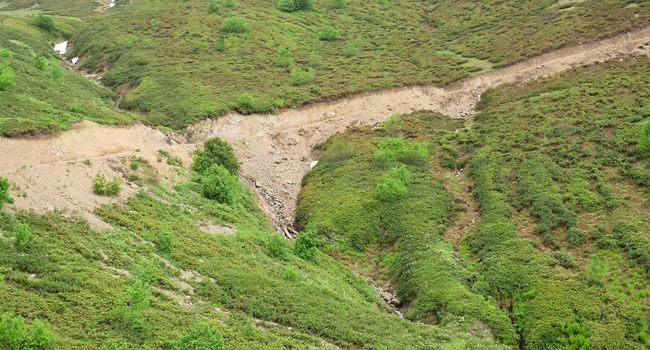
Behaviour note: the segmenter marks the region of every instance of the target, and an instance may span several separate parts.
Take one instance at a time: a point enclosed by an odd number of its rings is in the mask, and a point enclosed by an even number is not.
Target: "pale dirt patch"
[[[124,199],[138,190],[129,187],[117,198],[98,197],[92,194],[89,182],[98,170],[109,176],[118,175],[108,164],[116,159],[133,153],[151,159],[161,147],[180,157],[188,164],[191,150],[208,138],[218,136],[230,141],[242,163],[241,175],[259,195],[262,206],[274,219],[279,230],[291,225],[302,178],[315,160],[312,151],[313,147],[346,128],[381,123],[395,113],[408,113],[418,110],[431,110],[459,118],[473,116],[475,104],[486,90],[505,83],[520,82],[547,76],[581,65],[612,59],[618,55],[639,52],[647,53],[650,39],[650,26],[598,41],[563,48],[502,68],[442,87],[430,86],[403,87],[368,93],[281,111],[278,115],[242,115],[231,113],[215,120],[202,121],[175,135],[171,139],[160,131],[141,125],[126,127],[101,126],[90,122],[82,122],[69,131],[46,137],[0,138],[0,176],[6,176],[19,185],[28,196],[16,198],[15,207],[41,211],[56,208],[80,210],[84,213],[91,213],[96,206]],[[154,161],[153,165],[163,174],[174,175],[165,165]],[[90,158],[94,167],[90,169],[78,164],[66,164],[70,161],[79,162]]]

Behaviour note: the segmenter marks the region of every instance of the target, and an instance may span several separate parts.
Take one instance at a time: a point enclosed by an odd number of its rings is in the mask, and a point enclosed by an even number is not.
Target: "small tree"
[[[8,66],[4,66],[0,67],[0,91],[4,91],[8,88],[15,85],[15,78],[14,73],[12,68]]]
[[[35,22],[38,27],[45,30],[50,31],[54,30],[55,27],[53,19],[49,16],[43,14],[39,14],[36,18],[36,22]]]
[[[118,297],[117,304],[114,309],[114,315],[125,327],[134,330],[142,330],[145,325],[145,318],[143,313],[149,308],[149,301],[150,293],[146,284],[140,280],[136,280],[125,292]]]
[[[4,314],[0,319],[0,349],[15,350],[48,350],[53,348],[53,338],[49,329],[46,324],[39,320],[35,320],[30,327],[26,324],[22,317],[9,314]]]
[[[406,197],[407,193],[407,186],[410,181],[410,171],[403,165],[392,168],[383,174],[381,179],[375,189],[374,194],[375,198],[380,201],[386,203],[394,203]]]
[[[27,249],[31,240],[31,229],[28,224],[22,223],[17,223],[14,228],[14,235],[16,248],[23,251]]]
[[[182,350],[224,350],[224,342],[222,334],[213,326],[205,322],[199,322],[194,328],[182,335],[178,341],[177,349]]]
[[[213,14],[215,14],[219,12],[219,6],[217,2],[215,1],[211,1],[208,5],[208,13]]]
[[[195,171],[202,174],[208,170],[212,165],[217,164],[227,169],[230,173],[234,175],[238,173],[240,165],[231,146],[225,141],[219,138],[213,138],[205,141],[203,148],[199,150],[195,153],[192,168]]]
[[[289,252],[285,239],[277,235],[273,235],[268,238],[267,245],[268,252],[270,257],[286,260],[288,256]]]
[[[2,208],[5,203],[9,203],[9,204],[13,203],[13,198],[11,197],[9,192],[10,186],[9,180],[5,177],[0,177],[0,209],[3,209]]]
[[[209,199],[225,204],[231,204],[235,201],[239,185],[236,178],[224,167],[218,164],[214,164],[204,173],[200,180],[203,196]]]
[[[248,31],[248,24],[247,20],[241,17],[237,16],[230,16],[232,17],[225,18],[220,29],[220,31],[227,33],[244,33]]]
[[[291,72],[291,85],[294,86],[298,86],[305,85],[311,83],[314,79],[313,72],[310,70],[296,69],[292,69]]]
[[[104,175],[100,173],[98,173],[93,180],[92,185],[94,193],[98,195],[105,196],[114,196],[118,195],[121,190],[121,181],[119,177],[115,177],[109,182]]]
[[[248,114],[252,113],[256,111],[257,104],[254,97],[249,93],[241,93],[238,99],[237,106],[237,110],[241,112],[241,113]]]

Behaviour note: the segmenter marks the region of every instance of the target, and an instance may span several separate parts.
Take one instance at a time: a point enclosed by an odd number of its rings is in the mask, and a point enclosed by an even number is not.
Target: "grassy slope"
[[[626,8],[628,1],[613,0],[581,2],[568,11],[562,10],[551,1],[468,2],[446,1],[432,3],[417,1],[351,1],[342,9],[331,9],[329,1],[317,1],[314,10],[287,14],[276,9],[273,1],[249,0],[236,1],[234,7],[228,8],[218,1],[219,13],[209,14],[205,0],[194,0],[178,3],[145,0],[120,4],[106,15],[96,19],[76,37],[74,55],[84,56],[83,64],[90,69],[110,68],[103,82],[127,94],[121,106],[149,112],[147,122],[178,128],[237,107],[240,93],[251,93],[257,101],[248,110],[268,111],[275,106],[296,105],[322,98],[404,84],[425,83],[441,84],[467,76],[472,72],[490,67],[492,63],[469,58],[478,57],[499,64],[506,64],[565,44],[598,37],[647,23],[650,7],[644,2],[633,8]],[[225,18],[234,15],[247,19],[251,31],[243,34],[224,34],[226,50],[220,53],[217,48],[220,27]],[[341,39],[333,42],[319,41],[317,35],[319,27],[331,23],[341,34]],[[313,81],[298,86],[292,85],[291,69],[312,69]],[[288,48],[293,58],[290,67],[275,66],[279,48]],[[357,47],[351,58],[343,55],[346,45]]]
[[[82,118],[107,123],[126,123],[133,120],[134,116],[119,110],[113,106],[113,100],[118,96],[111,91],[97,86],[90,81],[70,71],[63,69],[63,63],[50,46],[62,35],[69,35],[83,25],[79,20],[61,17],[54,17],[57,33],[48,33],[33,25],[33,19],[28,16],[3,15],[0,11],[0,20],[3,28],[0,32],[0,47],[11,51],[11,57],[0,57],[0,66],[8,66],[14,71],[16,84],[0,92],[0,135],[8,135],[41,130],[64,129],[72,122]],[[46,66],[41,70],[35,66],[35,56],[43,56],[46,60]],[[56,70],[63,74],[60,79],[52,77]]]
[[[27,10],[34,11],[42,11],[52,14],[69,16],[82,17],[88,16],[94,14],[99,0],[14,0],[10,1],[0,1],[0,8],[4,11],[23,11]]]
[[[509,315],[526,348],[537,349],[559,346],[574,332],[590,340],[592,348],[639,348],[648,338],[648,293],[647,280],[650,258],[647,252],[650,241],[648,178],[650,163],[637,153],[636,144],[643,120],[648,118],[649,95],[647,77],[650,58],[631,58],[626,61],[584,68],[538,82],[504,87],[484,94],[473,130],[444,133],[430,125],[450,124],[437,121],[440,117],[422,111],[389,123],[382,130],[349,132],[336,137],[338,143],[349,143],[355,158],[337,164],[326,159],[334,140],[325,145],[325,159],[306,176],[298,209],[300,225],[315,224],[325,237],[332,238],[326,249],[358,265],[357,261],[379,260],[393,280],[409,308],[408,316],[425,321],[443,322],[464,314],[469,321],[479,319],[501,334],[490,305],[497,305]],[[459,260],[453,259],[450,244],[440,233],[436,238],[436,224],[449,224],[449,203],[432,207],[425,204],[440,196],[435,177],[423,188],[420,181],[409,186],[409,195],[399,207],[391,208],[386,216],[398,222],[386,233],[377,214],[381,207],[371,196],[380,174],[369,156],[380,139],[395,134],[409,140],[426,140],[434,151],[433,163],[429,167],[453,192],[454,167],[468,165],[466,182],[472,181],[480,212],[478,224],[469,228],[459,250]],[[408,244],[419,230],[428,230],[427,242],[443,242],[422,253],[422,239],[415,239],[416,244]],[[466,295],[484,295],[495,301],[468,307]],[[358,236],[364,242],[381,246],[363,254],[352,249],[366,246],[358,243]],[[456,274],[446,274],[445,263],[429,264],[427,259],[450,261]],[[462,293],[445,293],[452,281]],[[380,240],[386,235],[395,237],[391,242]],[[451,166],[445,173],[443,165]]]
[[[490,339],[472,336],[455,327],[438,327],[410,322],[400,318],[385,307],[374,290],[360,278],[328,256],[319,254],[312,263],[293,255],[292,244],[277,236],[247,190],[240,189],[233,204],[225,205],[203,198],[193,183],[182,183],[171,189],[155,187],[150,194],[143,193],[132,198],[124,205],[102,207],[96,212],[115,228],[103,231],[92,230],[84,221],[62,217],[58,214],[0,213],[0,289],[0,314],[10,312],[21,315],[29,320],[40,319],[48,323],[56,336],[56,349],[99,349],[110,340],[127,343],[130,349],[173,349],[176,339],[199,320],[207,320],[223,332],[227,349],[299,349],[330,348],[332,343],[345,348],[389,349],[498,348]],[[150,306],[142,312],[144,327],[130,327],[114,313],[121,297],[136,281],[144,281],[148,286]],[[32,234],[26,249],[18,249],[14,235],[20,228],[19,223],[28,224]],[[172,246],[169,252],[158,249],[159,236],[163,231],[172,233]],[[200,227],[236,225],[237,233],[214,233]],[[271,254],[268,247],[274,238],[276,254]],[[285,251],[284,257],[275,257],[278,250]]]

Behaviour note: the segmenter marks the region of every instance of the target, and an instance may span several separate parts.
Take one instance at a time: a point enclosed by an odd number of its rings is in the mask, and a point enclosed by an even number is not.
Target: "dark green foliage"
[[[341,34],[340,33],[336,28],[331,25],[323,25],[318,29],[317,34],[318,39],[322,40],[323,41],[335,41],[340,39],[341,38]]]
[[[563,267],[568,268],[574,268],[578,266],[578,264],[575,257],[571,254],[567,252],[565,252],[557,251],[552,253],[553,258],[557,261],[557,264]]]
[[[224,350],[224,342],[222,334],[217,329],[217,328],[210,324],[205,322],[199,322],[195,327],[183,334],[178,341],[177,346],[178,350]]]
[[[589,336],[588,331],[585,326],[577,322],[573,322],[568,324],[563,324],[562,329],[564,336],[561,341],[565,346],[565,350],[586,350],[590,349],[591,342],[588,338]]]
[[[11,67],[5,65],[1,65],[3,66],[0,66],[0,91],[4,91],[8,88],[15,85],[16,84],[15,77],[13,70]]]
[[[239,184],[236,177],[224,167],[218,163],[211,166],[211,167],[204,171],[199,181],[201,185],[201,190],[204,197],[225,204],[233,204],[239,191]]]
[[[31,325],[27,325],[22,317],[5,313],[0,318],[0,349],[5,350],[44,350],[53,349],[53,337],[50,330],[42,321],[38,320],[33,321]]]
[[[226,33],[244,33],[249,31],[248,25],[248,21],[244,18],[237,16],[232,16],[224,19],[219,31]]]
[[[216,40],[215,43],[215,49],[219,52],[224,52],[227,50],[227,46],[225,36],[221,35],[219,35]]]
[[[361,50],[359,46],[360,46],[358,42],[357,42],[350,41],[346,42],[343,48],[342,54],[346,57],[349,58],[353,57],[359,54]]]
[[[13,52],[8,49],[4,48],[0,48],[0,58],[12,58],[13,56]]]
[[[331,8],[334,9],[341,9],[346,7],[347,1],[345,0],[331,0],[330,5]]]
[[[199,150],[195,153],[192,165],[192,169],[198,173],[203,174],[214,165],[219,165],[228,170],[231,174],[235,175],[238,173],[240,165],[235,155],[232,147],[225,141],[219,138],[213,138],[208,140],[204,143],[203,148]]]
[[[347,160],[351,158],[355,155],[355,151],[353,147],[348,143],[343,140],[336,139],[329,144],[324,152],[321,156],[321,162],[334,163],[339,162]]]
[[[35,23],[38,27],[47,31],[53,31],[55,27],[52,17],[42,14],[38,14],[35,19]]]
[[[118,177],[114,177],[111,181],[107,180],[103,174],[99,173],[93,178],[92,186],[93,192],[98,195],[103,196],[116,196],[120,193],[121,189],[121,179]]]
[[[578,247],[584,242],[585,236],[584,232],[582,230],[575,227],[573,227],[568,230],[567,235],[567,240],[572,247]]]
[[[0,177],[0,210],[2,209],[4,204],[6,203],[10,204],[13,203],[13,199],[10,195],[9,191],[10,189],[10,185],[9,180],[5,177]]]

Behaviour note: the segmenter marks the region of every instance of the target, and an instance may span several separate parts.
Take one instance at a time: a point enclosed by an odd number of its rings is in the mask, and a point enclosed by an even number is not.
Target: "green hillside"
[[[571,2],[572,6],[558,5],[555,0],[514,2],[492,1],[475,2],[443,1],[376,1],[336,0],[316,1],[310,9],[291,12],[282,11],[276,1],[258,0],[191,0],[180,2],[142,0],[138,1],[118,1],[116,8],[93,21],[75,37],[73,55],[82,57],[81,65],[91,71],[109,69],[102,82],[125,95],[120,104],[123,108],[146,112],[145,120],[151,124],[177,128],[235,109],[245,113],[270,111],[278,107],[299,105],[307,102],[351,93],[407,84],[444,84],[497,65],[503,65],[567,44],[592,40],[647,23],[650,13],[649,4],[618,0]]]
[[[462,123],[426,111],[393,118],[378,130],[352,130],[323,144],[322,161],[306,176],[298,207],[298,225],[316,230],[325,250],[367,275],[391,280],[399,290],[407,318],[433,324],[461,323],[470,330],[479,322],[487,326],[506,344],[516,341],[527,349],[627,349],[648,347],[650,244],[650,157],[638,144],[643,126],[648,124],[650,102],[648,74],[650,58],[633,57],[619,62],[578,69],[543,81],[502,87],[484,94],[472,128],[464,129]],[[390,175],[401,167],[410,173],[410,180]],[[475,221],[466,220],[473,208],[478,210]]]

